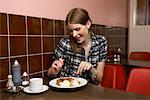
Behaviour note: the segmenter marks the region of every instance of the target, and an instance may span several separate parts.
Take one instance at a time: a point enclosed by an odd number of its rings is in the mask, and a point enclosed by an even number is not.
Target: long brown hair
[[[86,25],[87,21],[90,21],[88,20],[92,21],[91,20],[89,16],[88,12],[85,10],[81,8],[75,8],[71,10],[68,14],[66,18],[66,25],[71,24],[79,24]],[[72,36],[73,35],[70,35],[71,47],[74,53],[78,51],[79,49],[80,51],[80,46],[77,45],[79,44],[77,44]]]

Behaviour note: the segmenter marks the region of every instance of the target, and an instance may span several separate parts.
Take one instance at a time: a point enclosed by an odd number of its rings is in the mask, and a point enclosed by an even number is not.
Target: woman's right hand
[[[55,68],[57,71],[61,69],[64,63],[64,60],[61,58],[58,59],[60,60],[56,60],[53,62],[51,67]]]
[[[64,60],[61,58],[58,59],[60,60],[55,60],[52,64],[52,65],[48,70],[48,75],[49,77],[55,75],[57,75],[60,71],[64,63]]]

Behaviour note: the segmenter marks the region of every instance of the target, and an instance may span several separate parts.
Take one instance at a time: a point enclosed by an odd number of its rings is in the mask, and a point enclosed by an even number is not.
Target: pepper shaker
[[[25,87],[29,85],[28,75],[25,71],[23,74],[23,78],[22,85]]]

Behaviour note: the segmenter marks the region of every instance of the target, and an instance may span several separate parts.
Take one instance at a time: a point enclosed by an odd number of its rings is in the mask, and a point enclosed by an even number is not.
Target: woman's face
[[[80,44],[85,42],[89,35],[88,29],[90,28],[89,24],[87,23],[86,25],[78,24],[70,24],[69,22],[68,27],[68,29],[70,33],[73,37],[76,42]],[[91,24],[90,23],[90,25],[91,25]]]

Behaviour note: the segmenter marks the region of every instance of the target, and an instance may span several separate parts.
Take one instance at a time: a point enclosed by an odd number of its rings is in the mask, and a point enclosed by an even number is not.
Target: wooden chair
[[[106,87],[112,88],[115,89],[125,90],[126,88],[127,80],[124,68],[121,64],[106,64],[105,68],[104,69],[103,78],[102,79],[101,86]]]
[[[146,68],[135,68],[133,69],[132,69],[130,74],[126,89],[126,91],[131,92],[133,92],[146,95],[150,95],[150,69]]]
[[[129,59],[133,60],[137,60],[150,61],[150,52],[131,52],[129,56]]]

